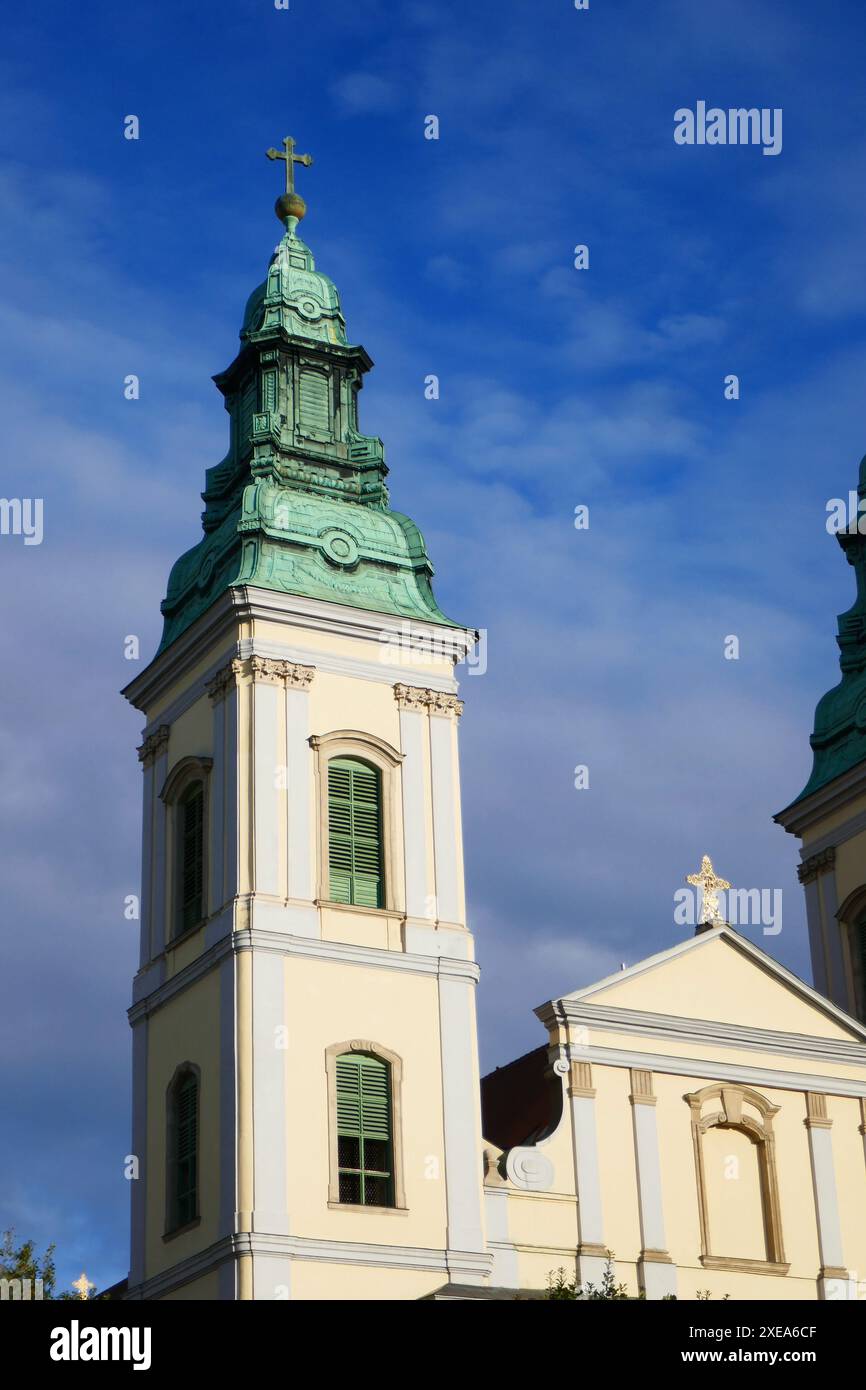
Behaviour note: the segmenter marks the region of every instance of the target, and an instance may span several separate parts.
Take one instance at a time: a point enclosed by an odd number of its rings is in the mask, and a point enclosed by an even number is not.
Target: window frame
[[[718,1082],[683,1097],[690,1107],[698,1202],[701,1244],[700,1261],[703,1267],[778,1275],[786,1275],[791,1265],[785,1261],[773,1126],[773,1119],[779,1109],[758,1092],[741,1084]],[[710,1229],[707,1179],[704,1160],[703,1137],[707,1130],[719,1126],[737,1129],[746,1134],[756,1146],[767,1254],[766,1260],[712,1254],[712,1233]],[[704,1114],[704,1107],[717,1098],[721,1107]],[[745,1104],[758,1111],[759,1120],[742,1112]]]
[[[327,1205],[330,1209],[355,1212],[392,1213],[405,1213],[407,1209],[403,1171],[402,1128],[402,1105],[403,1061],[398,1055],[380,1044],[370,1040],[353,1039],[330,1045],[325,1052],[325,1065],[328,1101],[329,1176]],[[337,1058],[354,1053],[361,1053],[374,1057],[387,1065],[390,1089],[391,1155],[391,1187],[392,1203],[386,1206],[340,1201],[340,1174],[338,1134],[337,1081]]]
[[[213,764],[211,757],[187,756],[180,760],[170,772],[159,795],[165,805],[167,824],[166,829],[168,852],[166,856],[166,877],[164,910],[166,927],[165,948],[169,948],[196,931],[207,921],[209,914],[210,814],[210,774]],[[197,781],[202,785],[202,875],[201,914],[198,921],[187,926],[183,923],[183,908],[181,898],[183,882],[183,798]]]
[[[201,1070],[196,1063],[185,1061],[177,1066],[166,1091],[165,1172],[165,1226],[163,1239],[168,1239],[197,1225],[200,1221],[201,1167],[201,1126],[202,1104]],[[181,1090],[190,1081],[194,1082],[196,1090],[196,1130],[194,1156],[195,1172],[193,1213],[180,1221],[178,1181],[180,1165],[178,1155],[179,1123],[178,1107]]]
[[[362,914],[404,915],[405,892],[402,845],[398,816],[401,801],[398,773],[405,756],[384,740],[357,730],[339,730],[323,735],[312,735],[309,741],[316,755],[316,791],[318,807],[318,874],[317,905]],[[375,907],[337,902],[330,897],[329,778],[328,766],[334,759],[354,759],[372,766],[378,771],[381,796],[381,844],[382,878],[381,906]]]

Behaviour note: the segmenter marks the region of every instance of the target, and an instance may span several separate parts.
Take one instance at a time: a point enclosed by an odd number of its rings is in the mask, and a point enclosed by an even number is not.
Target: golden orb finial
[[[280,221],[287,224],[291,218],[298,222],[305,216],[307,209],[306,203],[294,189],[294,164],[302,164],[306,167],[310,167],[314,161],[310,154],[298,155],[294,153],[295,143],[294,138],[286,136],[282,142],[284,150],[280,151],[272,147],[266,151],[266,156],[272,160],[282,160],[285,164],[286,190],[275,202],[275,213]]]

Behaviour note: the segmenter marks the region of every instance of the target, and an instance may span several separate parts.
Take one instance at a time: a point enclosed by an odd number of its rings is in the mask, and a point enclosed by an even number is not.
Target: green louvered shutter
[[[333,901],[375,907],[383,906],[381,822],[381,783],[378,771],[364,763],[349,759],[336,759],[330,762],[328,770],[329,822],[329,867],[330,897]]]
[[[196,1078],[190,1075],[182,1080],[176,1094],[176,1113],[175,1117],[176,1149],[175,1161],[176,1225],[181,1227],[195,1218],[197,1210],[197,1150],[198,1128],[198,1086]]]
[[[338,1153],[340,1201],[348,1204],[393,1206],[392,1140],[390,1086],[390,1067],[386,1062],[369,1054],[351,1053],[340,1056],[336,1063]]]
[[[181,931],[186,931],[201,921],[203,910],[203,815],[204,808],[203,787],[200,781],[189,788],[180,803],[180,907]]]

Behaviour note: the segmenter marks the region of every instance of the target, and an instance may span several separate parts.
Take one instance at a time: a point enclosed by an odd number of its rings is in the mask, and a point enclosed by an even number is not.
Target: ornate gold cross
[[[688,875],[686,880],[688,884],[701,888],[703,897],[702,924],[719,925],[724,922],[719,913],[718,895],[720,891],[730,889],[731,884],[715,874],[711,860],[708,855],[703,855],[700,873]]]
[[[272,147],[267,150],[266,154],[269,159],[285,161],[286,171],[286,194],[291,194],[295,192],[294,174],[294,164],[302,164],[309,168],[313,163],[313,157],[308,154],[298,155],[294,153],[296,143],[293,138],[288,136],[283,139],[284,153]]]
[[[79,1279],[72,1283],[72,1287],[78,1291],[78,1295],[80,1299],[85,1300],[89,1299],[89,1290],[95,1286],[88,1279],[85,1273],[82,1273]]]

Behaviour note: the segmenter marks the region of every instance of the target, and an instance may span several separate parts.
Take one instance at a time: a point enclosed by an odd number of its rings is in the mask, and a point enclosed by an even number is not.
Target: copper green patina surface
[[[206,471],[202,539],[173,565],[162,610],[165,625],[159,651],[163,651],[230,586],[247,585],[358,607],[402,618],[457,626],[440,611],[431,588],[432,567],[420,531],[410,518],[390,508],[382,440],[362,434],[358,426],[358,393],[372,362],[363,348],[349,344],[338,292],[332,280],[317,270],[311,252],[295,231],[306,206],[293,189],[277,201],[277,213],[287,228],[270,262],[266,279],[249,297],[240,334],[241,348],[231,365],[215,378],[231,420],[229,450],[223,461]]]
[[[839,616],[837,641],[840,651],[841,681],[820,700],[816,709],[814,731],[810,740],[814,755],[813,769],[808,782],[796,801],[801,800],[866,759],[866,535],[858,530],[858,518],[852,518],[850,530],[838,533],[837,538],[855,572],[857,589],[856,598],[851,608]],[[858,497],[866,526],[866,456],[860,463]]]

